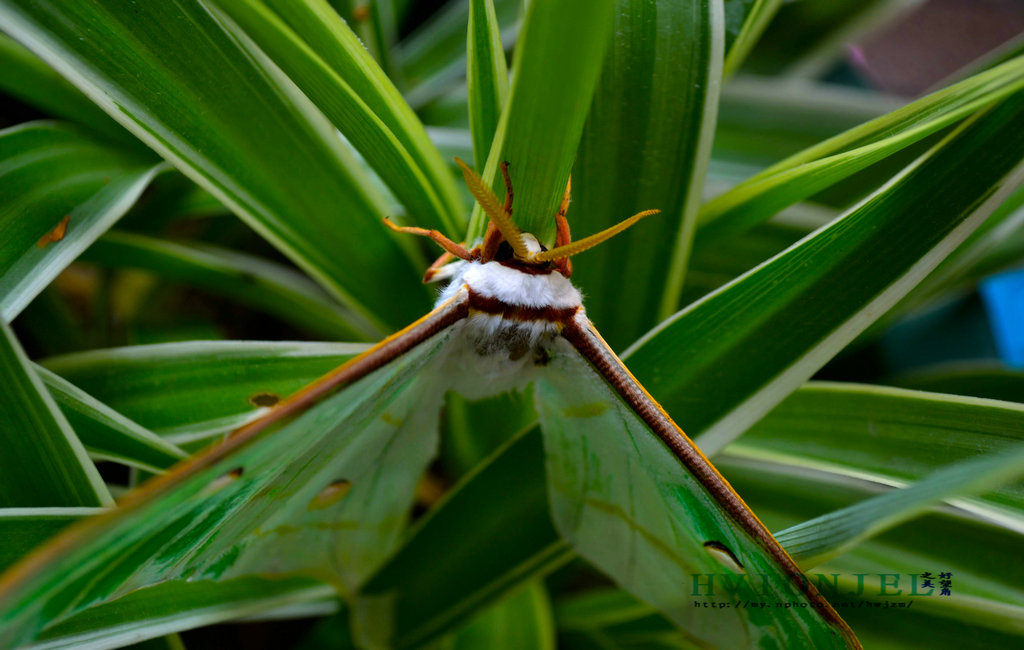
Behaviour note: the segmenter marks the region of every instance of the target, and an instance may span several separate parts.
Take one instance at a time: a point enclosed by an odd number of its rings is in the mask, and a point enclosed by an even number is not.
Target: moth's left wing
[[[358,585],[393,547],[408,515],[417,482],[436,452],[439,409],[445,388],[429,370],[442,361],[456,326],[468,313],[468,297],[464,290],[420,320],[279,404],[268,415],[236,432],[230,439],[151,481],[108,514],[85,521],[62,534],[0,578],[0,648],[15,647],[36,635],[44,626],[95,603],[106,601],[138,588],[174,579],[200,580],[247,575],[305,574],[333,583],[343,594]]]
[[[545,442],[549,492],[555,526],[577,551],[630,592],[667,614],[696,647],[860,648],[852,632],[814,588],[746,505],[621,363],[582,313],[567,324],[535,382],[535,396]]]

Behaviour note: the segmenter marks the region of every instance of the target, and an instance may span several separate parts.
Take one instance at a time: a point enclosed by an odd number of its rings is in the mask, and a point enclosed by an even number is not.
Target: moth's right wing
[[[420,320],[275,406],[266,416],[237,431],[229,440],[181,464],[134,492],[118,508],[70,528],[0,577],[0,648],[14,647],[31,639],[47,625],[96,603],[107,601],[138,588],[174,579],[202,580],[257,574],[305,574],[332,583],[343,593],[354,589],[392,549],[408,516],[418,479],[436,453],[438,418],[444,387],[430,371],[442,361],[456,324],[468,315],[468,296],[464,290]]]
[[[578,314],[552,349],[550,361],[539,371],[534,391],[545,442],[549,492],[555,526],[575,550],[637,597],[651,604],[672,619],[694,647],[747,648],[861,648],[855,636],[746,505],[654,400],[648,395],[585,318]]]

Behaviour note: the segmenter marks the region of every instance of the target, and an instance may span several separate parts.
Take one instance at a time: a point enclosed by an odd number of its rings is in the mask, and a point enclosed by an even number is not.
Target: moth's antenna
[[[460,167],[462,171],[469,189],[491,221],[497,227],[511,247],[518,258],[525,260],[531,259],[532,255],[528,250],[523,239],[521,232],[485,181],[478,175],[463,161],[456,156],[455,160]]]
[[[533,260],[540,262],[554,261],[572,256],[595,246],[634,225],[642,218],[660,213],[657,209],[643,211],[632,216],[623,221],[600,232],[562,246],[538,253],[533,256]]]

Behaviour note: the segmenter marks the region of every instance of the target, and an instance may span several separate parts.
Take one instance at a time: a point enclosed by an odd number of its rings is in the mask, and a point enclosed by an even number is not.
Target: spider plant
[[[500,192],[499,163],[513,164],[516,221],[550,244],[557,208],[570,174],[574,193],[568,217],[576,233],[593,233],[636,211],[656,207],[663,213],[574,261],[590,317],[640,380],[722,471],[868,647],[1020,644],[1024,569],[1019,557],[1024,518],[1024,385],[1018,372],[984,365],[937,367],[927,352],[899,369],[858,376],[840,361],[878,351],[934,305],[948,304],[992,270],[1018,263],[1024,162],[1024,58],[989,59],[939,90],[906,103],[867,89],[829,86],[815,77],[843,40],[902,4],[884,1],[656,0],[452,0],[425,21],[403,0],[93,0],[0,0],[0,346],[0,569],[10,569],[73,523],[117,507],[115,499],[250,421],[271,404],[429,310],[434,290],[419,281],[434,252],[383,227],[383,217],[474,241],[486,224],[457,179],[452,155],[465,158]],[[204,542],[184,535],[121,557],[100,557],[73,602],[41,611],[34,647],[114,647],[148,639],[180,648],[176,633],[234,619],[306,619],[296,648],[386,638],[395,647],[580,648],[690,647],[685,631],[644,599],[645,585],[610,580],[600,563],[583,561],[551,525],[537,417],[521,394],[474,402],[446,397],[441,455],[422,480],[406,531],[391,547],[375,549],[356,590],[341,599],[333,587],[306,575],[274,575],[257,561],[247,575],[201,580],[167,569],[135,577],[137,566],[159,555],[172,565]],[[951,574],[948,596],[924,584],[925,574]],[[698,577],[681,588],[706,597],[711,586]],[[393,616],[375,616],[385,599]]]

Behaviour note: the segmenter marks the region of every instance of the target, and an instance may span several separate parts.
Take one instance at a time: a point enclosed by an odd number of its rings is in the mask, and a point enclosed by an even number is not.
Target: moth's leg
[[[569,225],[566,216],[571,197],[571,177],[570,175],[558,212],[555,217],[557,230],[556,235],[556,248],[571,243],[571,234]],[[569,278],[572,272],[572,264],[569,257],[565,257],[555,262],[556,267],[564,277]]]
[[[496,255],[501,242],[503,241],[503,236],[500,230],[493,223],[489,221],[483,240],[480,256],[480,260],[485,263],[494,259]]]
[[[416,235],[428,237],[439,245],[446,251],[456,257],[468,261],[473,259],[473,254],[462,245],[454,242],[436,230],[428,230],[423,228],[398,226],[392,222],[388,218],[384,218],[385,225],[396,232]]]
[[[509,161],[503,161],[500,166],[506,189],[506,193],[504,207],[505,214],[511,215],[514,195],[512,183],[508,169],[509,165]]]
[[[427,283],[431,282],[436,274],[438,273],[443,266],[456,258],[456,256],[446,250],[428,267],[424,274],[422,282]]]

